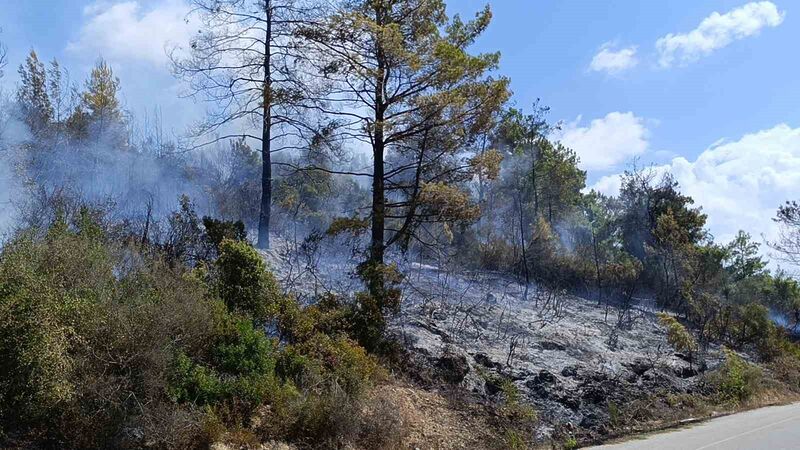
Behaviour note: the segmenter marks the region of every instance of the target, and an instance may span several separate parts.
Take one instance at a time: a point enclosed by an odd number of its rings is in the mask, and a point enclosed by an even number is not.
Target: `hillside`
[[[601,442],[613,437],[670,426],[687,419],[696,419],[797,398],[797,388],[782,381],[770,366],[760,364],[757,357],[743,352],[739,355],[760,371],[757,392],[744,403],[717,399],[718,374],[725,370],[726,357],[718,342],[691,356],[675,350],[653,300],[641,297],[632,305],[606,304],[567,293],[530,285],[528,291],[515,279],[501,273],[448,270],[417,262],[406,262],[401,265],[406,276],[402,284],[403,298],[401,311],[391,320],[390,333],[408,353],[402,377],[408,387],[391,389],[395,401],[407,404],[415,397],[443,395],[461,400],[449,403],[457,412],[454,426],[452,413],[441,415],[442,422],[456,428],[477,429],[470,424],[483,415],[496,416],[512,391],[513,401],[532,408],[536,416],[531,429],[539,446],[570,442]],[[278,241],[277,249],[263,254],[269,265],[302,296],[312,297],[326,291],[349,296],[358,285],[351,278],[356,265],[345,258],[318,257],[311,273],[292,272],[286,241]],[[465,447],[426,443],[437,448],[482,448],[480,442],[505,442],[501,425]],[[463,431],[462,439],[474,433]]]

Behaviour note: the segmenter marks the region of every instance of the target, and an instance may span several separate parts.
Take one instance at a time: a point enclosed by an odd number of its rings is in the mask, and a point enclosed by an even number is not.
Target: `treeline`
[[[586,191],[586,176],[574,151],[553,140],[545,109],[535,104],[529,113],[509,105],[509,80],[498,74],[498,53],[471,54],[469,48],[490,24],[491,12],[487,7],[469,21],[447,16],[444,1],[377,1],[325,3],[278,0],[262,3],[195,0],[195,11],[203,27],[187,48],[170,51],[175,75],[187,81],[193,93],[212,102],[209,117],[192,129],[190,147],[175,146],[157,123],[139,137],[116,97],[121,85],[108,65],[100,60],[81,89],[71,84],[57,61],[45,66],[33,51],[19,69],[20,81],[11,110],[31,133],[19,139],[17,168],[38,195],[26,209],[29,225],[38,225],[46,204],[56,204],[64,186],[76,186],[78,196],[108,197],[129,209],[126,216],[143,241],[163,242],[163,225],[153,215],[170,210],[178,192],[187,193],[204,212],[257,229],[257,246],[268,247],[270,224],[298,239],[310,233],[354,234],[363,263],[358,270],[381,316],[394,306],[396,271],[385,255],[414,252],[437,258],[450,255],[463,267],[507,271],[530,283],[579,290],[603,302],[630,305],[636,297],[654,296],[662,307],[671,309],[700,326],[703,336],[712,324],[716,335],[732,342],[750,333],[727,330],[728,317],[780,314],[794,327],[797,285],[783,273],[768,274],[758,256],[758,245],[742,233],[730,244],[715,243],[705,227],[706,217],[669,175],[635,169],[625,175],[617,198]],[[794,227],[791,204],[780,211],[777,220]],[[214,151],[199,149],[209,143],[221,146]],[[187,149],[197,150],[201,156],[184,156]],[[797,249],[779,245],[786,255]]]
[[[548,138],[548,126],[543,116],[545,109],[537,108],[530,116],[511,108],[501,115],[488,138],[488,148],[500,149],[502,154],[498,176],[493,180],[476,179],[466,186],[482,213],[476,221],[463,225],[452,235],[447,259],[462,267],[512,273],[522,280],[552,289],[566,289],[609,306],[616,305],[617,316],[609,318],[622,328],[631,320],[631,309],[645,299],[654,299],[656,307],[674,312],[696,331],[703,350],[713,341],[739,349],[755,349],[767,360],[778,356],[789,347],[784,336],[797,330],[800,310],[800,286],[795,278],[783,271],[769,272],[758,242],[741,230],[730,243],[717,243],[706,227],[707,217],[689,196],[684,195],[671,175],[651,168],[635,168],[623,174],[618,197],[585,190],[586,173],[579,169],[579,160],[573,151]],[[798,243],[797,204],[790,203],[779,209],[775,219],[782,231],[779,241],[767,243],[790,264]]]
[[[270,226],[299,240],[306,236],[351,234],[363,263],[358,269],[380,317],[397,306],[396,269],[385,256],[412,252],[452,261],[463,267],[511,272],[526,282],[582,292],[603,303],[630,306],[637,297],[655,297],[661,307],[676,311],[701,329],[733,343],[752,333],[729,331],[730,318],[745,317],[769,324],[770,310],[794,328],[798,286],[784,273],[768,274],[758,256],[758,244],[742,233],[731,243],[715,243],[705,226],[706,218],[669,175],[637,168],[624,175],[617,198],[586,191],[586,175],[575,152],[553,140],[545,109],[536,104],[529,113],[509,105],[509,80],[498,74],[498,53],[470,54],[469,47],[490,24],[491,10],[483,9],[470,21],[446,15],[444,1],[370,1],[327,4],[278,0],[253,5],[236,1],[194,1],[203,27],[187,48],[170,51],[176,76],[186,80],[193,93],[211,102],[211,112],[180,146],[167,139],[158,123],[138,137],[131,117],[123,112],[117,99],[120,83],[106,63],[99,61],[81,90],[72,84],[57,61],[45,66],[33,51],[22,65],[13,111],[31,132],[21,141],[18,166],[39,194],[27,209],[29,226],[62,194],[63,186],[77,186],[78,196],[107,196],[128,208],[126,217],[142,241],[163,242],[164,224],[153,216],[171,210],[178,192],[187,193],[203,212],[257,229],[256,245],[268,248]],[[792,204],[781,210],[777,219],[792,230]],[[791,256],[791,244],[777,247]]]
[[[250,229],[257,227],[259,216],[261,156],[242,138],[219,141],[209,148],[188,152],[181,138],[165,131],[162,116],[157,108],[150,116],[138,118],[124,109],[119,98],[121,83],[107,63],[100,59],[83,84],[74,83],[65,69],[55,59],[46,65],[33,50],[18,68],[19,81],[14,94],[2,104],[3,125],[0,129],[3,148],[2,162],[12,173],[15,183],[6,187],[14,191],[15,221],[23,225],[40,226],[52,220],[53,205],[72,203],[78,198],[96,204],[114,204],[118,217],[129,221],[145,239],[161,240],[164,231],[161,222],[177,205],[180,194],[189,195],[201,211],[219,218],[241,221]],[[316,228],[327,226],[331,218],[319,215],[323,201],[330,210],[342,210],[345,205],[364,205],[369,195],[366,190],[349,178],[323,173],[314,173],[301,176],[283,177],[275,181],[274,207],[278,230],[294,229],[300,222]],[[297,160],[297,156],[285,155],[284,165]],[[3,215],[13,215],[10,206]]]

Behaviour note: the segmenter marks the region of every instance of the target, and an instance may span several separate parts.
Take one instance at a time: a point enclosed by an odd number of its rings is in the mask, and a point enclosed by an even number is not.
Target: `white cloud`
[[[148,9],[143,9],[138,1],[128,1],[113,3],[99,1],[88,6],[83,11],[86,21],[80,29],[77,39],[68,43],[67,50],[95,57],[99,55],[112,60],[131,60],[142,61],[162,66],[168,62],[164,46],[170,43],[176,44],[188,42],[192,29],[184,20],[190,8],[181,0],[166,0]]]
[[[718,242],[728,242],[740,228],[759,238],[763,233],[769,240],[776,236],[776,224],[772,221],[778,206],[786,200],[800,198],[800,127],[792,128],[784,123],[773,128],[746,135],[734,142],[719,142],[702,152],[693,162],[683,157],[676,157],[669,164],[658,166],[655,170],[671,172],[680,184],[681,191],[692,197],[708,216],[708,226]],[[592,187],[607,194],[617,194],[620,182],[613,183],[613,177],[604,177]]]
[[[568,147],[572,148],[577,153],[581,160],[581,167],[586,170],[607,170],[628,161],[632,158],[645,152],[649,146],[648,140],[649,132],[645,124],[645,120],[636,116],[631,112],[612,112],[601,118],[592,120],[587,126],[581,126],[581,120],[580,116],[573,122],[564,125],[562,129],[555,137]]]
[[[621,188],[621,174],[615,174],[604,176],[599,179],[591,186],[586,188],[584,191],[588,193],[591,189],[601,193],[614,196],[618,195]]]
[[[775,27],[781,24],[786,12],[779,11],[775,4],[769,1],[762,1],[749,3],[723,14],[714,12],[703,20],[697,28],[687,33],[674,34],[670,33],[657,40],[656,47],[659,54],[659,64],[663,67],[669,67],[675,64],[683,65],[696,60],[730,44],[734,41],[756,35],[765,27]]]
[[[612,42],[607,42],[600,47],[599,52],[593,58],[588,69],[598,72],[604,72],[611,75],[616,75],[624,71],[635,67],[638,63],[636,56],[636,46],[631,46],[615,50],[615,44]]]

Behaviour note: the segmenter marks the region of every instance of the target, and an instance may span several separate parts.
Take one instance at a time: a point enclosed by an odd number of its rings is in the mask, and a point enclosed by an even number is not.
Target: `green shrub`
[[[509,450],[523,450],[528,448],[527,442],[522,435],[518,431],[514,430],[507,430],[505,436],[505,441],[506,445]]]
[[[216,367],[225,372],[234,375],[245,375],[261,373],[270,373],[274,371],[274,358],[272,345],[263,332],[253,327],[252,322],[239,318],[234,318],[227,324],[212,352]]]
[[[36,419],[48,416],[59,405],[72,401],[78,393],[73,374],[78,364],[70,350],[78,342],[79,334],[87,323],[96,320],[101,313],[96,304],[99,292],[109,291],[114,280],[111,274],[110,256],[96,239],[69,230],[65,223],[61,222],[47,232],[43,242],[30,234],[23,234],[7,245],[0,256],[0,369],[0,415],[13,421],[15,416]]]
[[[366,388],[382,374],[377,362],[372,356],[368,355],[364,349],[345,336],[334,337],[318,333],[306,341],[289,346],[282,352],[277,365],[279,374],[286,379],[291,380],[300,387],[327,386],[335,386],[349,395],[356,396],[364,392]]]
[[[214,404],[227,395],[227,388],[216,373],[209,369],[194,363],[185,353],[178,353],[173,364],[169,392],[174,401],[181,402],[191,402],[200,405]]]
[[[563,444],[563,449],[566,450],[573,450],[578,448],[578,443],[575,437],[569,437],[567,438],[566,438]]]
[[[175,342],[188,352],[196,352],[210,343],[215,313],[204,286],[180,269],[175,269],[109,240],[100,227],[92,223],[86,211],[74,226],[60,220],[43,233],[23,231],[4,246],[0,258],[0,428],[21,431],[29,430],[46,440],[51,439],[70,447],[88,448],[134,446],[120,431],[126,426],[137,426],[149,433],[145,438],[152,442],[175,442],[180,438],[176,433],[164,434],[170,428],[191,429],[192,411],[177,409],[164,393]]]
[[[721,400],[734,403],[739,403],[748,399],[757,391],[759,383],[761,379],[761,370],[757,367],[749,364],[745,361],[733,351],[724,347],[725,361],[715,375],[714,380]]]
[[[621,413],[619,408],[616,403],[609,401],[608,404],[608,411],[611,424],[616,427],[620,425],[621,421]]]
[[[287,296],[280,301],[277,307],[276,324],[281,341],[292,343],[304,341],[308,339],[318,332],[330,335],[346,334],[354,337],[354,312],[352,306],[343,302],[340,298],[332,294],[326,294],[317,299],[316,303],[302,308],[293,297]]]
[[[217,276],[217,286],[220,297],[231,311],[239,311],[249,314],[258,321],[266,321],[274,314],[278,303],[282,296],[277,280],[267,269],[263,260],[255,249],[245,242],[224,239],[220,246],[220,256],[216,262]]]
[[[0,429],[37,437],[32,446],[80,448],[173,448],[204,447],[221,438],[252,442],[257,431],[262,439],[290,439],[310,445],[340,446],[344,439],[358,439],[362,397],[382,372],[375,359],[349,337],[353,329],[353,308],[336,298],[325,298],[313,307],[301,308],[292,297],[284,296],[256,251],[245,242],[223,239],[215,266],[190,269],[171,256],[152,248],[143,254],[140,247],[111,239],[84,212],[74,224],[59,220],[47,230],[21,232],[10,240],[0,252]],[[285,339],[282,343],[265,335],[265,323],[274,320]],[[248,429],[257,418],[261,425]]]
[[[243,221],[227,221],[214,219],[206,216],[201,219],[205,230],[206,238],[210,245],[219,253],[222,242],[226,239],[237,241],[246,241],[247,235]]]
[[[735,336],[736,342],[740,346],[751,344],[761,348],[768,341],[775,331],[775,327],[770,318],[768,308],[763,305],[755,303],[748,303],[748,304],[738,307],[734,318],[732,334]]]
[[[667,328],[667,339],[669,343],[677,351],[687,353],[691,361],[695,352],[698,350],[698,344],[690,332],[674,317],[663,312],[658,314],[660,323]]]
[[[188,402],[200,405],[213,405],[220,402],[233,401],[238,403],[244,414],[247,414],[260,404],[267,400],[271,392],[279,387],[275,375],[275,356],[272,345],[262,331],[255,329],[249,320],[230,316],[222,326],[216,341],[210,351],[210,362],[206,365],[195,362],[183,353],[176,354],[170,378],[170,396],[179,403]]]

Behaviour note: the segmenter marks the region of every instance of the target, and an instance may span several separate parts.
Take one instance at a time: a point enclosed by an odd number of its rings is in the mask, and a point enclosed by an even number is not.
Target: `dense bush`
[[[273,275],[266,270],[266,265],[255,249],[245,242],[225,239],[220,243],[220,255],[216,262],[216,283],[220,297],[231,310],[243,312],[249,314],[258,321],[265,321],[273,314],[279,300],[282,295],[277,281]]]
[[[284,295],[256,251],[244,241],[226,238],[219,242],[219,258],[210,265],[201,264],[192,270],[154,247],[146,250],[109,237],[86,210],[69,220],[57,220],[44,231],[21,231],[4,246],[0,258],[0,438],[14,434],[15,438],[66,448],[189,448],[221,438],[286,439],[307,445],[336,446],[359,435],[360,400],[381,371],[375,360],[351,338],[353,309],[332,298],[302,309],[293,298]],[[273,326],[282,331],[274,338],[265,332]],[[183,243],[175,241],[176,248],[186,248]]]
[[[5,246],[0,258],[0,419],[4,430],[34,430],[69,446],[95,448],[129,443],[133,436],[148,433],[147,438],[156,443],[176,440],[176,435],[159,434],[189,419],[193,412],[176,410],[165,395],[166,377],[176,344],[193,353],[205,347],[213,337],[208,325],[214,321],[214,307],[207,298],[205,286],[183,270],[173,270],[157,259],[148,259],[122,246],[112,245],[85,215],[76,225],[57,220],[41,238],[30,232],[21,233]]]
[[[261,331],[255,329],[250,321],[241,318],[227,317],[211,348],[209,361],[205,364],[195,362],[183,352],[177,352],[171,371],[169,392],[172,398],[179,403],[188,402],[198,405],[211,405],[221,402],[235,400],[244,411],[249,412],[266,400],[270,392],[275,389],[277,382],[274,375],[275,355],[272,344]]]
[[[748,363],[733,351],[724,347],[725,358],[725,362],[712,377],[712,380],[715,384],[721,400],[729,402],[738,403],[745,401],[749,398],[758,390],[758,386],[762,375],[759,368]]]
[[[214,250],[219,253],[222,242],[226,239],[237,241],[246,241],[247,235],[243,221],[229,221],[219,220],[209,217],[203,217],[202,221],[207,241]]]

